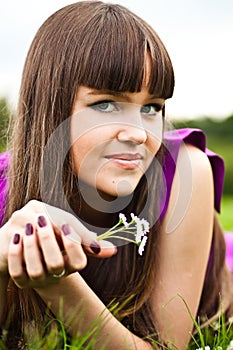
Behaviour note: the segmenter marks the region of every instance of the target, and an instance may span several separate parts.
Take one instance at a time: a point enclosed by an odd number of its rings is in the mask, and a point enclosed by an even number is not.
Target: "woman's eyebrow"
[[[117,97],[121,97],[126,99],[129,100],[129,96],[126,93],[120,92],[110,90],[106,90],[100,89],[102,90],[96,90],[95,92],[95,90],[88,92],[88,95],[112,95]]]
[[[100,90],[95,90],[88,92],[88,95],[112,95],[114,96],[123,98],[127,100],[130,100],[130,98],[127,94],[127,93],[115,91],[110,90],[106,89],[102,89]],[[149,96],[150,99],[161,99],[157,96],[159,95],[154,94]]]

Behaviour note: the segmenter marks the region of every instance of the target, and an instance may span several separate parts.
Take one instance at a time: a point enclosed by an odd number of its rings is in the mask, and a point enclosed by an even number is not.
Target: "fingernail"
[[[65,236],[69,235],[71,233],[70,228],[68,224],[63,224],[61,228],[62,231]]]
[[[20,235],[17,233],[15,233],[13,238],[13,242],[14,244],[18,244],[20,240]]]
[[[40,215],[42,216],[39,216],[37,221],[40,228],[41,227],[42,228],[46,226],[47,224],[47,222],[44,216]]]
[[[27,223],[25,229],[25,234],[28,235],[32,235],[33,233],[33,226],[29,223]]]
[[[98,243],[94,241],[90,243],[90,248],[95,254],[99,254],[101,249]]]

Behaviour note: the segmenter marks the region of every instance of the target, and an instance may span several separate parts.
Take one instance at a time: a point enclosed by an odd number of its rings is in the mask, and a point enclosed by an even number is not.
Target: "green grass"
[[[233,196],[228,195],[224,195],[222,200],[221,213],[219,216],[219,219],[221,223],[224,230],[233,232]]]
[[[220,317],[219,320],[201,330],[197,322],[196,325],[196,335],[192,337],[189,346],[188,344],[187,350],[195,350],[199,349],[214,350],[224,350],[233,349],[233,347],[228,347],[233,341],[233,324],[225,321],[224,317]],[[63,325],[59,333],[53,331],[46,336],[31,343],[27,343],[27,350],[58,350],[56,349],[64,350],[90,350],[95,349],[97,343],[95,334],[92,332],[89,334],[84,334],[76,338],[69,339],[69,338],[65,332]],[[154,349],[175,350],[179,350],[174,346],[161,346],[157,347],[155,345]],[[0,349],[7,350],[3,341],[0,340]],[[105,347],[103,343],[101,348],[98,341],[98,348],[102,350],[108,350],[108,346]]]
[[[52,323],[56,322],[58,325],[58,329],[53,327],[51,331],[46,336],[40,337],[31,337],[31,340],[26,344],[28,350],[89,350],[96,349],[96,345],[99,350],[110,350],[104,339],[100,343],[99,336],[99,332],[102,330],[103,322],[101,316],[92,322],[86,332],[82,332],[76,337],[70,339],[65,329],[63,322],[57,319],[50,320],[47,326]],[[178,295],[184,303],[188,313],[194,324],[195,335],[192,335],[190,342],[186,350],[195,350],[199,349],[208,350],[233,350],[233,317],[227,320],[225,319],[224,315],[220,315],[218,319],[214,323],[210,324],[204,328],[200,327],[198,322],[193,318],[188,306],[183,298]],[[162,350],[180,350],[172,344],[165,346],[156,342],[153,345],[153,349]],[[3,330],[3,336],[0,342],[0,350],[7,350],[4,340],[6,334]],[[109,308],[113,314],[120,308],[118,304],[115,304]],[[81,325],[83,320],[79,319]],[[125,350],[130,350],[130,348],[125,348]]]
[[[223,315],[216,322],[201,330],[196,324],[198,336],[193,337],[190,343],[187,350],[205,349],[216,350],[228,350],[233,349],[233,326],[232,322],[226,322]]]

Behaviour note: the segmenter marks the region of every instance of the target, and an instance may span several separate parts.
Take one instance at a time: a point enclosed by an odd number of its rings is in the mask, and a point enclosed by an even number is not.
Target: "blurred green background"
[[[226,231],[233,231],[233,154],[233,115],[232,115],[224,119],[219,120],[208,117],[198,118],[191,120],[173,120],[172,123],[175,128],[183,128],[187,127],[192,128],[200,128],[207,134],[207,147],[222,156],[225,162],[225,168],[226,170],[221,214],[218,215],[223,227]],[[10,133],[9,122],[12,115],[8,102],[6,98],[0,98],[0,152],[3,152],[7,146],[8,137]]]
[[[4,151],[5,150],[9,134],[9,125],[11,114],[11,112],[7,102],[7,99],[3,98],[0,98],[0,152]]]

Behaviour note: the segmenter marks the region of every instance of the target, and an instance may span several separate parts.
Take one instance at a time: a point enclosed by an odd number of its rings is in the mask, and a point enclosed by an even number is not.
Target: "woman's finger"
[[[55,235],[54,230],[50,221],[48,217],[44,214],[40,214],[37,218],[37,226],[36,224],[37,235],[41,250],[48,273],[57,275],[61,274],[64,269],[64,259],[60,248]]]
[[[113,256],[117,252],[117,248],[110,242],[104,240],[97,242],[97,234],[91,231],[84,226],[79,219],[78,219],[73,215],[65,211],[51,206],[47,204],[43,204],[47,215],[51,222],[61,231],[64,225],[68,225],[73,228],[66,237],[70,239],[74,242],[79,243],[81,237],[81,243],[86,253],[91,254],[97,255],[101,258],[105,258]]]
[[[73,244],[70,244],[71,247],[75,243],[77,246],[78,251],[82,247],[82,249],[86,254],[93,255],[100,258],[105,258],[110,257],[117,253],[117,249],[111,242],[102,240],[101,241],[97,241],[97,235],[94,233],[86,229],[84,230],[81,229],[78,231],[73,228],[72,224],[71,224],[66,223],[61,226],[61,230],[63,233],[63,237],[65,236],[66,237],[66,241],[68,240],[72,241]],[[80,231],[80,236],[79,234]],[[81,247],[80,246],[81,243]]]
[[[25,232],[23,236],[23,254],[26,267],[27,274],[30,279],[44,279],[45,275],[45,270],[43,265],[43,261],[39,247],[35,228],[31,223],[27,223],[25,227]]]
[[[72,233],[72,228],[69,224],[64,224],[62,227],[62,240],[63,244],[66,254],[64,257],[66,260],[66,264],[68,267],[68,272],[80,271],[81,270],[86,267],[87,261],[87,257],[83,250],[81,243],[81,238],[78,239],[74,242],[73,240],[69,239],[69,235],[73,234]]]
[[[112,244],[111,242],[105,240],[97,241],[96,239],[88,243],[90,244],[84,243],[83,244],[83,248],[86,253],[93,255],[100,258],[107,258],[112,256],[116,254],[117,252],[117,247]]]
[[[28,277],[24,269],[23,264],[23,241],[22,237],[23,235],[19,233],[15,233],[12,240],[9,245],[8,260],[8,267],[9,273],[11,277],[17,285],[17,286],[21,288],[27,283]]]
[[[102,240],[103,241],[96,242],[97,235],[82,224],[80,220],[73,215],[63,210],[45,203],[32,200],[24,207],[28,207],[27,210],[33,211],[39,215],[39,213],[43,213],[42,215],[46,218],[47,222],[50,222],[52,227],[55,232],[61,232],[62,225],[68,224],[72,229],[71,233],[69,234],[69,238],[75,242],[79,242],[81,236],[81,243],[86,253],[98,255],[98,257],[105,258],[110,257],[117,253],[117,248],[111,242]],[[98,250],[100,246],[100,251]],[[56,237],[59,238],[59,236]]]

